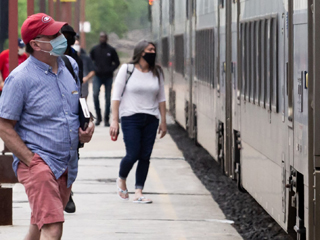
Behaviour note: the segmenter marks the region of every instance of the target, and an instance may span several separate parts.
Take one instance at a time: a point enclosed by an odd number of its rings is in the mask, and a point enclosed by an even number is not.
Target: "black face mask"
[[[153,66],[155,65],[156,53],[148,53],[146,51],[144,56],[142,56],[144,59],[149,65],[149,66]]]

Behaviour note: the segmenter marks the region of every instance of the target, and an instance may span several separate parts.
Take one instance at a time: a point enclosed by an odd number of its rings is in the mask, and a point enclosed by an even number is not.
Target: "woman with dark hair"
[[[156,48],[154,43],[143,40],[138,43],[135,48],[132,61],[128,64],[122,65],[115,80],[112,99],[112,122],[110,128],[110,136],[115,140],[119,132],[119,116],[121,119],[121,126],[124,137],[126,149],[126,155],[122,160],[120,164],[119,178],[117,180],[117,192],[120,198],[124,200],[129,200],[129,196],[126,184],[126,179],[135,162],[138,160],[137,170],[136,171],[135,196],[133,202],[138,203],[152,203],[152,200],[145,198],[142,193],[147,176],[149,167],[150,159],[157,132],[159,126],[159,130],[160,138],[164,137],[167,131],[166,120],[166,114],[163,72],[160,66],[155,64],[156,54]],[[130,65],[134,66],[133,71],[129,74],[127,73]],[[159,125],[159,117],[161,121]]]

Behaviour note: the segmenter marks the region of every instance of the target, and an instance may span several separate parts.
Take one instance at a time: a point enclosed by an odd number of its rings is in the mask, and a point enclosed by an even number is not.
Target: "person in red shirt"
[[[1,94],[5,79],[7,78],[10,72],[9,71],[9,49],[2,51],[0,55],[0,96]],[[25,61],[28,57],[28,56],[25,52],[25,45],[23,41],[19,38],[18,41],[18,64],[20,64]]]

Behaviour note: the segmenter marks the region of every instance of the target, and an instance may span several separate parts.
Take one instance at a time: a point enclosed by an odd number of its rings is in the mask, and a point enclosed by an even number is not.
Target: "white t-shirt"
[[[120,100],[119,114],[120,118],[125,116],[129,116],[133,115],[137,113],[143,113],[153,115],[160,119],[159,103],[166,101],[165,96],[163,75],[160,75],[160,83],[156,76],[150,71],[146,73],[142,72],[135,68],[126,85],[127,69],[127,64],[123,64],[119,70],[114,83],[113,87],[112,100]],[[123,96],[121,96],[124,90]]]

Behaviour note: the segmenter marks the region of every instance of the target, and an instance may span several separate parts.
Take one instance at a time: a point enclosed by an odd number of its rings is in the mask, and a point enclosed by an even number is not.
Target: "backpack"
[[[77,85],[77,78],[73,68],[69,59],[64,55],[61,56],[61,57],[65,63],[66,67],[74,79]],[[78,156],[80,159],[79,148],[83,148],[84,147],[84,143],[81,143],[79,140],[78,147]],[[81,105],[79,109],[83,109],[81,107]],[[80,117],[80,112],[79,114],[79,119]],[[91,116],[91,111],[90,114]]]
[[[66,67],[69,71],[76,82],[77,84],[77,78],[73,68],[69,59],[64,55],[61,56],[61,57],[63,60],[66,66]]]

